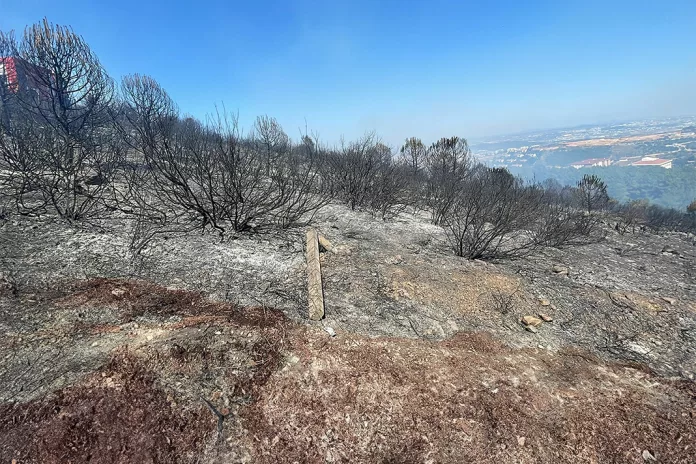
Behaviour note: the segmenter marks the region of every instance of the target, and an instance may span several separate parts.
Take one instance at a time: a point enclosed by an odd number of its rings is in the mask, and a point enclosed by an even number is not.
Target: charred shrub
[[[461,191],[473,173],[473,163],[470,149],[466,140],[455,136],[448,138],[443,138],[432,144],[425,154],[425,165],[427,174],[426,185],[426,201],[431,213],[433,224],[443,224],[448,214],[461,199]]]
[[[473,259],[486,259],[519,257],[532,252],[536,247],[539,241],[530,230],[541,207],[540,197],[536,189],[525,187],[521,181],[515,178],[505,169],[480,168],[466,181],[461,183],[454,203],[443,219],[448,238],[456,255]]]
[[[264,117],[257,121],[257,132],[245,138],[240,134],[236,118],[224,113],[218,113],[205,124],[189,118],[182,121],[174,103],[162,88],[149,77],[135,75],[124,78],[123,87],[129,125],[129,143],[140,153],[152,190],[147,192],[136,191],[137,196],[150,195],[152,205],[164,205],[178,219],[184,218],[202,228],[211,227],[222,235],[229,231],[244,231],[266,227],[286,228],[310,219],[313,214],[329,200],[322,187],[319,166],[320,158],[315,148],[306,146],[294,147],[275,120]]]
[[[397,213],[409,203],[409,179],[407,166],[394,159],[391,149],[379,141],[375,133],[369,133],[356,141],[348,143],[343,142],[340,148],[329,155],[329,161],[325,175],[330,185],[330,191],[353,210],[364,207],[385,220]]]
[[[85,41],[70,28],[51,24],[45,20],[26,29],[20,40],[13,35],[0,32],[0,57],[14,60],[15,66],[24,77],[22,83],[0,82],[0,166],[7,174],[3,180],[3,193],[12,197],[17,210],[24,214],[51,212],[67,220],[78,220],[102,215],[108,207],[105,201],[119,161],[125,152],[120,137],[115,137],[114,118],[115,86],[98,59]]]

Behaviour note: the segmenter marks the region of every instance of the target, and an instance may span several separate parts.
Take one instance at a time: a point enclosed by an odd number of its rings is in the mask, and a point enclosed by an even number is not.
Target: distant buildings
[[[586,167],[603,167],[611,165],[612,161],[608,158],[592,158],[576,162],[571,164],[571,167],[578,169]]]
[[[15,63],[13,58],[8,58],[0,57],[0,86],[4,86],[11,92],[17,92],[18,88],[18,80]]]
[[[672,160],[661,159],[655,157],[647,156],[638,161],[632,163],[631,166],[658,166],[667,169],[672,169]]]
[[[668,169],[672,169],[672,160],[662,159],[655,155],[650,155],[641,157],[640,156],[634,157],[625,157],[616,162],[616,165],[624,167],[629,166],[656,166]]]
[[[617,161],[615,163],[616,166],[621,167],[625,167],[630,166],[634,163],[639,161],[643,158],[640,156],[636,156],[632,157],[623,157]]]
[[[662,159],[655,155],[648,155],[650,156],[625,157],[615,162],[608,158],[596,158],[588,159],[573,163],[570,166],[577,169],[588,167],[603,167],[613,165],[620,167],[633,166],[656,166],[668,169],[672,169],[672,160]]]

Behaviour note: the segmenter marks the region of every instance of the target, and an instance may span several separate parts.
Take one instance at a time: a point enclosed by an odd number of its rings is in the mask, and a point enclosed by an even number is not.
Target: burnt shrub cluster
[[[446,230],[454,251],[459,256],[480,259],[515,258],[525,256],[544,246],[559,247],[569,245],[587,243],[601,239],[599,214],[582,209],[583,185],[571,189],[565,195],[537,184],[528,184],[513,176],[504,168],[487,168],[479,165],[473,168],[471,174],[457,184],[451,206],[442,212],[442,223]]]
[[[319,209],[331,201],[341,201],[352,209],[362,209],[387,220],[406,208],[429,213],[432,221],[444,228],[456,255],[484,259],[520,257],[544,246],[561,246],[598,240],[609,215],[615,219],[615,227],[621,234],[643,230],[694,230],[696,205],[687,214],[639,202],[618,205],[610,200],[605,183],[595,176],[586,176],[575,186],[525,183],[502,168],[488,168],[476,162],[464,137],[442,138],[428,146],[413,136],[397,151],[386,145],[373,132],[330,148],[306,132],[294,141],[273,117],[258,117],[250,131],[242,132],[236,116],[221,108],[202,120],[183,115],[162,86],[149,76],[130,75],[115,83],[86,42],[70,28],[43,21],[27,28],[21,36],[0,31],[0,55],[4,66],[12,66],[22,78],[0,80],[0,212],[3,218],[11,211],[27,215],[52,214],[72,222],[86,222],[125,214],[133,217],[132,249],[137,252],[156,234],[179,230],[214,230],[222,236],[233,233],[287,228],[309,223]]]
[[[646,200],[634,200],[621,204],[617,203],[610,206],[609,212],[614,223],[614,229],[622,235],[629,233],[638,233],[651,232],[656,233],[671,232],[696,233],[696,214],[688,209],[684,212],[675,209],[653,204]]]
[[[322,149],[308,137],[295,144],[273,118],[259,117],[250,133],[241,134],[235,117],[223,111],[201,121],[183,116],[165,90],[151,78],[137,75],[127,76],[117,85],[82,38],[67,27],[52,25],[45,20],[26,29],[20,39],[12,33],[0,32],[0,57],[21,79],[3,79],[0,83],[0,156],[2,205],[28,215],[52,213],[70,221],[86,221],[105,217],[117,210],[136,216],[139,224],[185,225],[191,228],[211,228],[223,235],[229,231],[244,231],[268,227],[285,228],[310,221],[314,213],[330,199],[322,183],[321,169]]]

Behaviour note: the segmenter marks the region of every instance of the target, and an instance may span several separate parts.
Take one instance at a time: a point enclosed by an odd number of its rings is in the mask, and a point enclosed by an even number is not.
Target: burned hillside
[[[693,210],[679,211],[639,202],[621,204],[609,198],[604,180],[589,174],[573,186],[533,183],[477,162],[464,137],[444,137],[428,145],[411,137],[396,151],[372,133],[330,146],[306,130],[294,141],[273,117],[262,116],[245,132],[234,113],[221,109],[203,121],[185,115],[157,80],[134,73],[115,83],[83,38],[69,28],[42,21],[18,36],[0,31],[0,54],[26,66],[38,86],[0,85],[0,454],[9,463],[92,462],[214,463],[241,462],[696,462],[696,217]]]
[[[694,335],[696,328],[693,239],[679,233],[623,235],[610,232],[605,241],[580,247],[552,249],[519,260],[492,262],[463,260],[450,253],[444,232],[421,215],[405,213],[388,222],[334,204],[317,215],[316,227],[332,242],[332,250],[321,255],[326,317],[317,323],[307,321],[302,231],[220,242],[218,235],[197,233],[158,239],[144,252],[136,274],[117,230],[76,229],[63,223],[19,218],[2,226],[7,251],[2,299],[3,343],[3,456],[16,456],[17,462],[85,461],[116,462],[144,456],[154,462],[277,462],[281,461],[444,462],[515,460],[522,462],[571,462],[578,456],[597,461],[643,462],[644,451],[664,462],[688,462],[694,458]],[[541,314],[551,317],[530,333],[519,319]],[[56,247],[40,246],[51,239]]]

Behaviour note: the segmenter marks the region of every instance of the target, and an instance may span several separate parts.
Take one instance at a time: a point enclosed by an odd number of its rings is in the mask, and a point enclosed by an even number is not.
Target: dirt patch
[[[651,298],[636,292],[610,292],[609,296],[612,302],[616,305],[621,307],[625,307],[633,309],[639,309],[645,311],[654,313],[664,311],[667,304],[665,301],[661,301],[655,298]]]
[[[580,351],[510,350],[483,334],[462,334],[447,342],[435,343],[405,339],[373,339],[351,336],[326,342],[309,336],[300,362],[271,378],[260,399],[243,414],[254,438],[256,462],[520,462],[643,462],[642,453],[647,450],[662,462],[693,462],[696,458],[696,387],[692,384],[666,382],[639,370],[604,363]]]
[[[465,314],[477,311],[490,305],[493,294],[497,292],[512,294],[520,291],[521,285],[517,280],[504,274],[492,272],[482,269],[471,269],[466,271],[454,270],[435,272],[431,269],[414,263],[408,266],[394,267],[389,276],[389,294],[396,300],[404,299],[413,300],[422,305],[428,306],[435,305],[455,313]],[[481,265],[487,267],[491,265]]]
[[[107,366],[82,384],[61,390],[45,398],[24,404],[0,405],[0,455],[24,463],[47,463],[84,462],[102,463],[133,462],[169,463],[192,462],[194,456],[205,444],[214,429],[212,417],[202,404],[175,405],[158,385],[155,377],[137,357],[124,351],[115,356]]]

